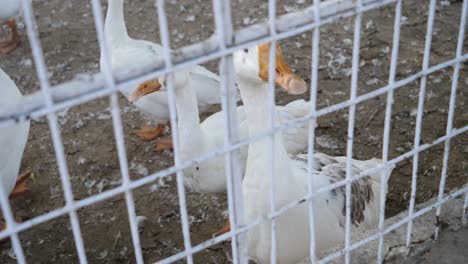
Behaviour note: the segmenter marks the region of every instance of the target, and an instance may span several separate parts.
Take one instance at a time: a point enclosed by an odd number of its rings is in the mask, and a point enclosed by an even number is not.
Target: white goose
[[[149,41],[133,39],[129,37],[125,23],[124,16],[124,0],[109,0],[107,13],[105,23],[105,34],[110,52],[110,57],[113,69],[124,67],[131,65],[148,63],[158,58],[162,57],[162,47],[155,43]],[[169,119],[168,99],[165,92],[147,95],[136,103],[137,108],[152,117],[152,119],[159,124],[156,128],[144,127],[136,133],[141,138],[147,140],[151,140],[156,138],[163,134],[164,129],[164,125]],[[220,103],[219,77],[215,74],[202,67],[198,66],[192,69],[191,74],[191,80],[192,86],[196,93],[199,103],[200,111],[205,111],[210,104]],[[159,88],[157,82],[153,81],[148,81],[138,87],[155,88]],[[134,89],[134,87],[127,87],[120,90],[127,98]],[[102,71],[103,65],[103,57],[101,52],[100,65]],[[169,147],[169,144],[163,147]]]
[[[200,123],[197,99],[191,83],[193,73],[189,71],[173,72],[173,77],[176,101],[176,107],[178,119],[178,129],[180,141],[180,156],[182,161],[189,161],[215,150],[222,148],[224,144],[224,114],[220,112],[213,114]],[[196,192],[213,193],[226,191],[226,181],[224,156],[217,156],[202,163],[197,164],[184,171],[185,178],[184,183],[186,187]],[[308,123],[303,123],[301,126],[286,130],[284,134],[285,146],[288,153],[298,153],[307,147],[308,137]],[[310,111],[310,106],[305,100],[296,100],[284,106],[277,106],[280,122],[296,119],[307,115]],[[151,93],[157,91],[166,93],[165,78],[163,77],[157,81],[163,85],[157,85],[158,89],[138,88],[129,96],[134,100],[143,99]],[[277,62],[282,65],[281,74],[288,77],[281,81],[278,75],[278,82],[287,83],[294,79],[298,83],[305,86],[305,82],[291,71],[280,55]],[[244,105],[237,108],[240,138],[244,139],[248,137],[248,129]],[[243,176],[247,157],[247,145],[240,150],[241,170]],[[257,50],[252,49],[250,56],[254,58],[259,58]]]
[[[0,52],[7,54],[13,51],[18,45],[20,41],[20,37],[16,26],[16,22],[14,18],[18,13],[21,6],[21,0],[2,0],[0,3],[1,4],[0,13],[0,21],[8,20],[8,27],[10,27],[12,35],[11,39],[0,43]]]
[[[234,60],[236,72],[236,79],[245,108],[250,135],[256,135],[263,132],[268,128],[269,112],[266,78],[258,74],[261,70],[261,65],[245,52],[241,51],[234,54]],[[270,203],[270,192],[272,184],[270,174],[269,140],[256,141],[249,145],[245,176],[243,182],[243,198],[245,202],[245,216],[248,223],[263,217],[271,212]],[[309,256],[310,241],[308,207],[305,203],[290,210],[276,219],[277,263],[296,263]],[[276,178],[276,205],[278,209],[294,200],[304,196],[308,193],[308,178],[307,155],[299,155],[292,158],[288,156],[281,133],[275,137],[274,167]],[[318,254],[331,247],[343,242],[345,235],[345,199],[344,186],[314,198],[316,241],[316,249]],[[352,183],[352,216],[353,231],[375,226],[378,220],[381,172],[373,174]],[[324,154],[315,154],[316,164],[313,172],[313,185],[315,190],[345,178],[346,172],[346,157],[330,157]],[[270,263],[271,251],[271,221],[267,221],[249,231],[247,235],[247,244],[249,257],[258,263]],[[382,164],[382,160],[373,159],[366,161],[353,160],[353,176],[363,170]],[[297,94],[306,91],[305,87],[287,84],[281,86],[291,93]],[[275,123],[279,122],[278,114],[275,114]],[[261,49],[269,45],[261,45]]]
[[[26,143],[28,138],[30,123],[31,122],[27,121],[4,127],[0,129],[0,177],[5,193],[10,194],[10,198],[16,197],[26,192],[28,189],[26,185],[27,174],[18,177],[19,168]],[[0,67],[0,105],[5,106],[12,105],[18,102],[22,97],[21,93],[14,83],[4,71]],[[4,224],[0,223],[1,230]]]

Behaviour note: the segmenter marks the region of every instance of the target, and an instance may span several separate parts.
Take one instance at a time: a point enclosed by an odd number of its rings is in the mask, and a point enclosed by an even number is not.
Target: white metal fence
[[[28,95],[19,103],[7,109],[1,107],[0,128],[25,119],[47,116],[50,128],[66,202],[65,206],[21,223],[15,223],[8,200],[8,195],[0,187],[0,203],[8,227],[0,233],[0,239],[10,236],[18,263],[27,263],[18,234],[37,225],[68,214],[70,218],[76,249],[81,263],[88,263],[76,210],[120,194],[125,194],[136,262],[143,263],[143,258],[137,224],[132,190],[165,176],[176,173],[181,218],[185,249],[181,252],[158,262],[169,263],[183,259],[193,264],[193,254],[227,239],[232,238],[233,263],[246,263],[246,253],[243,234],[251,228],[268,220],[273,220],[299,204],[302,199],[309,200],[311,237],[310,255],[313,262],[324,263],[345,254],[345,261],[349,264],[351,251],[373,240],[379,240],[378,263],[382,263],[384,235],[407,223],[407,247],[411,246],[412,220],[436,208],[437,217],[441,214],[441,206],[454,197],[465,195],[464,217],[468,206],[468,186],[462,187],[450,195],[444,195],[451,139],[467,131],[468,127],[453,128],[456,93],[461,63],[468,59],[468,55],[462,52],[468,5],[468,0],[463,1],[455,58],[433,66],[429,65],[434,20],[437,1],[431,0],[429,6],[423,64],[419,72],[400,80],[395,79],[399,47],[402,0],[331,0],[322,2],[314,0],[312,5],[304,10],[276,17],[276,1],[270,0],[268,6],[269,20],[234,32],[232,28],[230,0],[214,0],[213,4],[217,34],[207,40],[182,48],[179,52],[171,54],[169,34],[163,0],[157,0],[160,31],[164,54],[161,60],[135,69],[119,71],[112,73],[105,44],[100,0],[91,1],[100,48],[104,51],[105,61],[104,72],[90,76],[82,76],[70,81],[52,87],[49,82],[40,41],[30,0],[22,0],[27,32],[40,82],[41,91]],[[202,156],[193,161],[183,162],[179,159],[177,129],[172,130],[175,165],[138,180],[130,180],[117,92],[120,86],[139,83],[188,66],[206,62],[221,57],[219,66],[222,83],[222,106],[225,113],[227,131],[224,148]],[[346,180],[332,184],[280,208],[275,208],[273,192],[271,197],[273,212],[252,223],[244,223],[240,183],[241,179],[237,164],[235,150],[245,145],[304,122],[314,122],[318,117],[349,107]],[[233,67],[231,54],[240,49],[260,43],[275,42],[313,29],[310,114],[300,119],[292,120],[261,135],[239,141],[236,134],[235,100],[230,94],[233,90]],[[62,109],[89,101],[106,95],[110,96],[111,111],[123,184],[117,187],[78,201],[74,200],[56,112]],[[413,156],[412,182],[409,215],[400,222],[386,227],[384,223],[386,181],[382,180],[379,229],[378,233],[351,245],[351,182],[377,171],[386,169],[401,161]],[[190,235],[182,170],[198,162],[226,153],[228,188],[229,213],[231,217],[231,231],[197,245],[193,245]],[[317,109],[316,98],[317,93],[320,26],[355,15],[352,64],[351,91],[349,100],[321,109]],[[361,23],[363,12],[396,3],[390,72],[387,85],[366,94],[357,96]],[[383,165],[363,172],[358,175],[351,175],[356,104],[384,94],[387,94],[383,148]],[[320,260],[316,258],[314,225],[313,204],[310,199],[340,186],[346,186],[346,225],[345,248]],[[421,78],[413,149],[389,161],[389,140],[394,90]],[[453,67],[453,73],[446,134],[430,143],[420,144],[421,128],[428,75],[448,67]],[[443,167],[437,203],[415,212],[415,202],[419,153],[444,141]],[[309,157],[309,172],[312,171],[315,131],[314,126],[310,126],[308,153]],[[174,96],[172,84],[169,80],[170,119],[172,127],[176,127]],[[270,62],[274,61],[274,53],[270,51]],[[270,86],[274,72],[270,70]],[[272,251],[272,263],[275,259],[275,250]],[[274,238],[275,229],[273,224],[272,233]],[[310,180],[308,188],[313,188]]]

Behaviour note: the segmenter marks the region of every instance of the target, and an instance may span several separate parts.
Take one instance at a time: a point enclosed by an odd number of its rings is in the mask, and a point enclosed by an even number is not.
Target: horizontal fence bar
[[[394,83],[375,90],[357,97],[355,101],[348,100],[322,109],[316,112],[316,117],[322,116],[350,106],[352,104],[357,104],[391,91],[402,87],[426,75],[428,75],[458,63],[468,60],[468,53],[465,53],[463,56],[446,61],[431,67],[427,70],[423,70],[408,77],[395,82]],[[58,103],[48,110],[43,109],[38,112],[34,112],[39,116],[73,106],[69,103],[61,104],[63,103]],[[10,121],[16,122],[22,120],[21,118],[10,115],[0,115],[0,128],[8,126],[13,123]],[[293,127],[295,122],[303,122],[300,120],[310,120],[313,115],[307,115],[305,117],[287,122],[282,128],[275,128],[274,133],[283,131],[291,127]],[[134,81],[130,81],[124,83],[116,84],[115,89],[119,89],[123,86]],[[78,104],[83,103],[78,100],[75,101]],[[264,135],[269,135],[274,132],[270,132]],[[113,92],[113,89],[108,89],[109,91]],[[92,98],[91,94],[86,96]],[[0,113],[2,113],[2,109],[0,106]],[[103,96],[108,94],[103,92]]]
[[[68,81],[51,87],[50,91],[55,105],[47,108],[40,92],[35,92],[25,96],[19,103],[6,107],[0,107],[0,129],[4,124],[2,123],[33,118],[37,118],[64,108],[84,103],[101,96],[109,95],[123,86],[130,85],[136,86],[140,83],[186,67],[204,63],[233,53],[244,48],[293,36],[333,22],[340,18],[349,17],[358,13],[349,1],[331,0],[321,3],[320,23],[314,23],[313,5],[301,11],[288,13],[277,18],[277,25],[278,33],[274,36],[269,36],[268,22],[252,25],[234,33],[234,45],[220,50],[218,39],[215,35],[204,41],[172,51],[174,65],[164,67],[163,59],[147,64],[143,63],[135,67],[129,67],[125,69],[118,69],[113,71],[116,83],[116,87],[107,87],[103,73],[77,75],[74,80]],[[360,13],[368,11],[396,2],[396,0],[364,0]]]

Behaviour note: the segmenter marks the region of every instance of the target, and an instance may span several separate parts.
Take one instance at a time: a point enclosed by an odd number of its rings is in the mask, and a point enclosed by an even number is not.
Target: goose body
[[[272,186],[271,176],[270,145],[269,140],[262,140],[249,144],[245,176],[243,182],[243,197],[245,210],[246,222],[250,223],[271,213],[270,194]],[[265,79],[259,78],[254,74],[260,70],[257,61],[252,59],[244,52],[240,51],[234,54],[234,58],[236,73],[236,79],[245,108],[249,133],[252,136],[266,131],[268,127],[268,96]],[[308,176],[307,155],[288,155],[286,150],[284,137],[280,134],[274,136],[275,150],[273,154],[275,178],[275,209],[280,208],[295,200],[305,196],[308,192]],[[303,203],[276,218],[276,257],[277,263],[296,263],[309,256],[310,242],[309,213],[307,203]],[[320,195],[313,199],[316,236],[316,253],[320,253],[343,242],[345,237],[345,186]],[[381,177],[383,172],[378,172],[352,183],[352,205],[351,222],[353,226],[352,233],[371,227],[375,227],[378,221]],[[346,178],[346,157],[331,157],[317,152],[312,173],[314,191]],[[249,257],[259,264],[270,263],[271,257],[271,221],[267,221],[247,232],[247,245]],[[382,160],[373,159],[365,161],[352,160],[352,174],[355,175],[362,171],[382,164]],[[302,93],[306,89],[296,85],[283,85],[284,88],[295,93]],[[279,116],[276,112],[275,123],[279,122]],[[388,179],[389,172],[384,179]]]
[[[185,177],[184,185],[197,192],[209,193],[226,191],[227,186],[226,184],[225,161],[224,156],[217,156],[202,163],[187,169],[184,173]],[[181,145],[181,154],[185,161],[191,160],[202,155],[221,148],[224,146],[224,113],[218,112],[206,119],[199,126],[200,131],[198,143],[193,137],[193,133],[187,136],[187,140],[192,140],[196,146],[190,146],[188,141],[186,145]],[[285,147],[289,153],[297,153],[305,149],[307,145],[308,133],[308,127],[306,122],[300,127],[289,129],[284,132]],[[284,123],[290,120],[302,117],[309,113],[309,105],[303,100],[299,100],[290,103],[284,106],[277,106],[277,110],[279,114],[279,124]],[[249,137],[244,105],[237,108],[239,126],[240,140],[248,138]],[[240,149],[240,157],[241,174],[244,175],[246,166],[248,145]],[[179,118],[181,114],[178,114]]]
[[[1,6],[0,11],[0,20],[7,20],[12,18],[16,16],[19,12],[21,5],[21,1],[19,0],[4,0],[0,1]]]
[[[4,189],[7,194],[11,193],[15,186],[19,170],[22,157],[28,137],[29,132],[30,122],[28,121],[5,127],[0,129],[0,176]],[[5,106],[12,105],[18,102],[22,97],[21,93],[14,83],[4,71],[0,68],[0,105]]]
[[[162,57],[163,51],[162,47],[155,43],[149,41],[132,39],[128,36],[124,18],[124,0],[111,0],[109,3],[105,23],[105,33],[110,56],[112,69],[116,69],[129,66],[148,63]],[[191,74],[193,87],[198,98],[200,110],[205,111],[209,105],[221,102],[220,101],[219,77],[215,74],[202,67],[198,66],[193,68]],[[161,92],[148,95],[140,100],[135,104],[138,109],[147,114],[155,121],[160,124],[169,121],[168,98],[166,92]],[[134,89],[134,87],[124,87],[121,91],[127,98]],[[103,70],[103,57],[101,52],[100,65]]]

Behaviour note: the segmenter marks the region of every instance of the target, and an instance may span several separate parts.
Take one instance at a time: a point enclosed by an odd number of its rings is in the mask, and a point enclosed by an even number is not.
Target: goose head
[[[133,103],[138,100],[142,97],[155,92],[160,91],[167,91],[167,86],[168,78],[171,78],[174,89],[175,90],[181,89],[189,85],[189,73],[185,69],[180,71],[174,72],[168,75],[165,75],[153,80],[148,81],[141,84],[131,93],[129,97],[129,101]]]
[[[268,82],[269,68],[269,55],[271,44],[263,44],[236,52],[234,54],[234,62],[237,80],[250,83],[249,87],[253,89],[259,87],[263,87],[263,85],[258,85]],[[291,94],[301,94],[305,92],[307,88],[305,81],[300,77],[294,73],[284,59],[280,45],[276,43],[275,48],[275,77],[274,79],[275,83]]]

